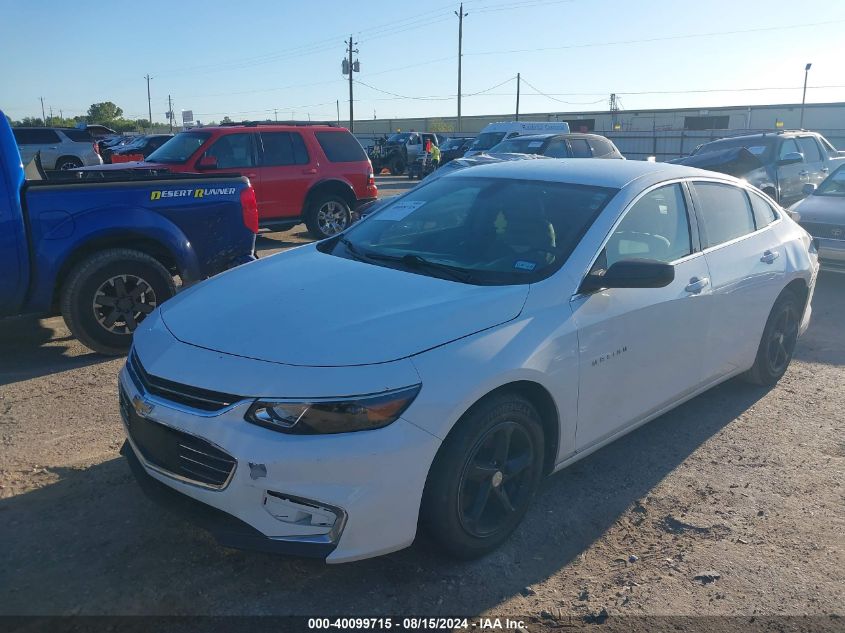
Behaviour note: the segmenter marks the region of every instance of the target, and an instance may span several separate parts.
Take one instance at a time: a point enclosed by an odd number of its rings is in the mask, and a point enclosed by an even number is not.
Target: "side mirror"
[[[812,183],[807,183],[803,185],[802,189],[802,193],[807,196],[811,195],[815,192],[816,188],[816,185]]]
[[[214,156],[205,155],[200,158],[197,163],[196,166],[197,169],[216,169],[218,164],[217,162],[217,158]]]
[[[798,152],[789,152],[783,157],[778,161],[778,165],[787,165],[791,164],[800,163],[804,161],[804,155]]]
[[[672,283],[675,277],[675,271],[672,265],[661,261],[646,259],[629,259],[618,261],[610,266],[606,271],[590,273],[581,284],[580,292],[590,292],[605,288],[659,288],[664,287]]]

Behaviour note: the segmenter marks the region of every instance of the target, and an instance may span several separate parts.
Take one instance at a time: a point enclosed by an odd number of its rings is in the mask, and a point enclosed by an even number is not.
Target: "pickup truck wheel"
[[[67,326],[75,337],[92,350],[107,355],[119,355],[127,352],[131,344],[132,334],[142,320],[164,301],[175,294],[175,284],[168,270],[155,259],[143,253],[127,249],[111,249],[93,255],[76,266],[69,275],[63,287],[61,297],[61,311]]]
[[[400,176],[405,172],[406,166],[404,159],[400,157],[395,157],[390,164],[390,169],[391,175],[396,176]]]
[[[82,167],[83,163],[79,159],[72,157],[61,157],[56,164],[56,169],[63,171]]]
[[[317,197],[311,205],[306,215],[306,225],[312,236],[318,239],[323,239],[333,236],[347,228],[351,222],[351,210],[347,202],[340,196],[328,194]]]

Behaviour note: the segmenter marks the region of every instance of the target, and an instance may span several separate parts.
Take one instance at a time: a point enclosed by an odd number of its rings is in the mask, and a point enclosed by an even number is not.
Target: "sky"
[[[0,0],[3,16],[0,26],[0,108],[14,119],[41,115],[41,96],[47,109],[66,117],[84,114],[91,102],[114,101],[129,118],[147,118],[146,74],[150,75],[152,119],[164,122],[168,95],[172,95],[174,112],[189,109],[202,122],[265,118],[335,120],[338,100],[341,120],[348,120],[348,82],[340,72],[347,37],[352,34],[362,71],[354,74],[355,119],[456,115],[458,2],[408,0],[322,1],[195,0],[96,3],[88,0],[58,3]],[[806,62],[811,64],[807,103],[845,101],[845,74],[842,69],[845,4],[842,0],[639,0],[464,0],[462,114],[505,114],[515,111],[516,73],[522,74],[520,112],[607,110],[610,92],[617,92],[622,110],[800,102]]]

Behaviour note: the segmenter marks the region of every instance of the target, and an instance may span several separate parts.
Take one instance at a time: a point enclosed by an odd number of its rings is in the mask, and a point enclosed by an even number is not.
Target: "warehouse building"
[[[660,161],[689,154],[699,144],[722,137],[754,132],[800,129],[802,104],[776,104],[777,105],[729,106],[710,108],[696,108],[535,113],[519,115],[521,121],[567,121],[572,131],[594,132],[611,138],[627,158],[643,159],[654,155]],[[365,145],[372,143],[373,138],[401,130],[456,130],[457,122],[456,117],[436,118],[377,119],[355,121],[355,133]],[[803,128],[821,133],[839,149],[845,149],[845,102],[805,104],[803,116]],[[513,114],[462,116],[462,133],[475,135],[488,123],[515,119]]]

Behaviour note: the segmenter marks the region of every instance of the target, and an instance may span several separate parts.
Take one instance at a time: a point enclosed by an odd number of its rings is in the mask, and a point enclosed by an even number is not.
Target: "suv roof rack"
[[[243,126],[247,127],[268,126],[321,126],[338,127],[337,123],[324,121],[295,121],[291,120],[285,121],[273,121],[269,120],[259,121],[249,121],[245,120],[240,122],[228,122],[219,124],[220,127]]]

